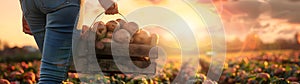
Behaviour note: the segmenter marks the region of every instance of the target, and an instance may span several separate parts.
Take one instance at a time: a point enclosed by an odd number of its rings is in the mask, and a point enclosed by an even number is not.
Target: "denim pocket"
[[[49,12],[54,11],[63,7],[70,3],[70,1],[68,0],[39,0],[41,4],[41,7],[46,11],[44,12]]]

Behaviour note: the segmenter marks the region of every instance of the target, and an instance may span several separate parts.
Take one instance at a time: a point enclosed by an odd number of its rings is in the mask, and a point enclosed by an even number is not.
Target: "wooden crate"
[[[78,60],[85,62],[85,60],[87,64],[77,65],[79,66],[83,66],[79,68],[77,66],[76,71],[74,65],[71,65],[70,72],[74,72],[85,73],[81,71],[87,71],[97,73],[97,68],[101,68],[101,72],[105,73],[114,74],[155,74],[156,70],[156,66],[157,64],[155,62],[151,63],[151,59],[152,61],[158,58],[158,50],[155,46],[157,45],[158,41],[158,37],[153,37],[153,34],[151,38],[150,38],[152,41],[150,45],[138,44],[129,44],[128,46],[129,53],[128,51],[131,60],[128,60],[128,56],[126,61],[121,59],[126,59],[126,57],[121,53],[114,53],[115,58],[114,56],[113,58],[111,48],[111,43],[104,43],[104,49],[95,49],[98,65],[92,64],[93,65],[88,64],[89,58],[88,56],[83,56]],[[142,70],[135,67],[129,66],[127,65],[133,62],[137,67],[144,69]],[[120,44],[116,44],[116,46],[121,49],[117,49],[120,50],[122,50],[128,47],[118,46]],[[120,65],[119,67],[119,69],[114,61],[115,60],[120,60],[118,65]],[[149,57],[149,53],[151,50],[152,55],[150,56]],[[92,69],[96,68],[95,70]],[[88,69],[90,70],[85,70]]]

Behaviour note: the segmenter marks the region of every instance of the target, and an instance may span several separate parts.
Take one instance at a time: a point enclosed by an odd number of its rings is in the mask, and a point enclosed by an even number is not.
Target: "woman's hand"
[[[113,3],[105,12],[105,14],[111,15],[116,14],[118,14],[119,13],[118,8],[118,7],[117,3]]]

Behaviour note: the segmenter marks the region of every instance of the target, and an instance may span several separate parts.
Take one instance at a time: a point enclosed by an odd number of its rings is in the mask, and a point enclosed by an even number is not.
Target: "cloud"
[[[294,33],[298,31],[300,31],[300,16],[299,18],[300,12],[300,0],[231,0],[223,4],[223,7],[226,12],[221,12],[224,14],[221,14],[224,20],[225,30],[226,28],[226,33],[229,35],[237,36],[241,38],[243,38],[249,33],[253,32],[257,32],[261,38],[262,39],[266,42],[271,42],[279,38],[289,39],[293,39]]]
[[[234,1],[228,2],[224,4],[224,9],[229,11],[236,15],[241,14],[245,14],[249,17],[247,18],[255,19],[259,17],[259,15],[260,15],[269,9],[264,8],[268,6],[264,3],[259,1],[251,0],[241,0],[239,1]]]
[[[283,39],[294,39],[295,32],[296,34],[298,30],[299,32],[300,30],[300,29],[295,27],[283,28],[269,27],[269,28],[257,30],[259,31],[258,34],[264,43],[265,42],[273,42],[280,38]]]
[[[247,18],[256,19],[264,13],[269,12],[270,16],[272,16],[272,18],[279,19],[284,19],[288,21],[290,23],[296,24],[300,24],[300,16],[299,18],[300,12],[300,0],[241,0],[237,1],[230,1],[224,4],[224,9],[229,11],[236,15],[241,14],[245,14],[249,17]]]
[[[300,24],[300,16],[299,18],[300,12],[300,0],[272,0],[269,2],[272,10],[271,16],[274,18],[284,19],[288,20],[288,22],[296,24]]]

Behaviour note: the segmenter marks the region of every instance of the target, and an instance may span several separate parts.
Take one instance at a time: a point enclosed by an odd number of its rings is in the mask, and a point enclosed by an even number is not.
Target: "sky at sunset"
[[[8,42],[11,46],[14,45],[22,46],[25,45],[29,45],[36,46],[35,42],[32,36],[24,34],[22,31],[21,18],[21,14],[22,16],[19,0],[7,0],[9,1],[4,1],[1,3],[0,4],[0,11],[1,9],[0,18],[0,40],[3,40]]]
[[[222,17],[226,33],[227,40],[231,40],[235,38],[243,39],[246,35],[250,33],[254,33],[258,34],[261,39],[265,42],[272,42],[279,38],[292,39],[295,33],[300,30],[300,25],[299,27],[300,19],[299,17],[300,13],[300,0],[227,0],[226,2],[215,0],[215,4],[218,8],[219,12]],[[148,6],[156,6],[168,8],[169,10],[173,11],[183,18],[187,24],[191,27],[193,31],[198,32],[196,37],[204,37],[208,35],[203,25],[201,18],[198,18],[197,14],[186,4],[182,3],[182,0],[119,0],[119,6],[120,12],[126,15],[137,9]],[[20,6],[18,0],[9,0],[4,3],[0,3],[1,14],[0,15],[0,39],[9,42],[10,45],[16,45],[20,46],[29,45],[36,46],[33,37],[22,33],[21,20],[21,11]],[[100,7],[98,3],[87,3],[88,5],[85,11],[91,13],[86,16],[85,19],[93,19],[93,15],[94,16],[104,10],[96,7]],[[213,13],[217,11],[210,5],[204,5],[210,2],[208,0],[187,0],[192,1],[198,4],[197,7],[208,7]],[[89,20],[83,24],[90,24]],[[87,2],[93,2],[97,0],[90,0]],[[151,16],[159,18],[161,16]]]

